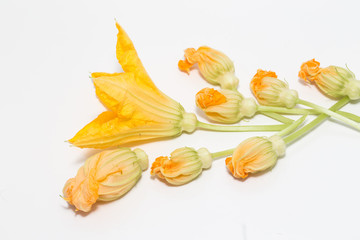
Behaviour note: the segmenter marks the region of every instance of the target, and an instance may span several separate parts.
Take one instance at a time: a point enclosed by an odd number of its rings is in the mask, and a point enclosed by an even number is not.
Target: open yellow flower
[[[212,158],[210,152],[205,148],[200,148],[197,152],[194,148],[184,147],[175,150],[171,154],[170,158],[166,157],[158,157],[152,165],[151,170],[151,175],[157,175],[159,178],[164,179],[171,184],[176,185],[180,185],[185,184],[191,181],[200,175],[202,169],[206,169],[211,167],[212,162]]]
[[[271,71],[266,71],[258,69],[256,73],[251,81],[250,86],[253,93],[257,100],[261,105],[282,107],[293,108],[297,103],[298,99],[298,95],[297,91],[289,89],[289,87],[287,83],[278,79],[276,73]]]
[[[125,73],[94,73],[91,75],[96,89],[96,93],[101,102],[108,108],[108,111],[104,112],[78,132],[69,142],[78,147],[104,148],[141,141],[176,136],[180,135],[183,131],[190,132],[195,131],[197,120],[195,115],[191,113],[186,113],[181,105],[160,91],[154,84],[146,72],[130,39],[118,23],[115,23],[119,32],[116,50],[117,58]]]
[[[249,173],[255,173],[266,170],[273,167],[276,163],[278,158],[285,154],[286,144],[280,136],[275,135],[269,138],[265,137],[253,137],[246,140],[241,143],[235,150],[232,157],[228,157],[225,161],[228,169],[233,175],[236,178],[246,178]]]
[[[193,48],[189,48],[185,50],[185,60],[179,60],[178,65],[179,69],[188,73],[189,73],[191,67],[197,63],[199,68],[200,72],[205,79],[212,84],[216,85],[220,85],[224,89],[230,89],[234,90],[237,89],[239,81],[235,74],[235,70],[233,62],[223,53],[209,47],[203,46],[196,50]]]
[[[93,204],[97,201],[112,201],[122,196],[130,190],[137,182],[141,176],[143,170],[146,170],[148,166],[148,158],[145,152],[140,149],[131,150],[128,148],[119,148],[119,149],[108,151],[104,151],[94,155],[87,159],[84,165],[79,169],[75,178],[70,178],[65,184],[63,189],[64,199],[70,204],[75,206],[78,211],[89,212]]]
[[[315,83],[318,88],[324,93],[330,97],[338,99],[342,97],[347,96],[352,100],[360,99],[360,81],[356,79],[354,74],[348,69],[343,68],[336,66],[329,66],[325,68],[320,68],[320,63],[314,59],[312,59],[302,64],[299,73],[299,77],[304,80],[308,82]]]

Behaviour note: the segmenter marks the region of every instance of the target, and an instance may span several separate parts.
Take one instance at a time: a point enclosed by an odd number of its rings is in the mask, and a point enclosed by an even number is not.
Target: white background
[[[234,62],[240,82],[239,90],[246,96],[251,96],[248,84],[258,68],[276,71],[280,79],[286,79],[292,88],[298,90],[301,97],[327,107],[335,103],[321,94],[315,87],[303,84],[297,76],[301,63],[315,57],[323,65],[346,65],[360,77],[360,54],[359,1],[208,1],[65,1],[0,1],[1,134],[0,201],[0,239],[226,239],[252,240],[333,239],[360,239],[360,203],[359,185],[360,181],[359,132],[333,121],[327,121],[304,138],[289,147],[286,154],[270,172],[241,181],[234,179],[227,170],[223,159],[216,160],[211,169],[204,171],[198,179],[184,186],[172,187],[150,177],[150,170],[146,171],[136,186],[124,197],[114,202],[94,205],[94,210],[88,214],[75,213],[59,195],[66,180],[74,176],[87,157],[98,151],[71,147],[65,141],[105,109],[96,97],[89,73],[98,71],[111,72],[122,71],[115,57],[116,31],[114,17],[122,25],[133,41],[143,63],[156,85],[174,99],[182,103],[188,112],[196,112],[201,120],[207,121],[195,107],[194,96],[200,89],[211,86],[202,79],[196,70],[188,76],[178,70],[177,63],[186,48],[207,45],[226,53]],[[178,147],[189,146],[196,148],[206,147],[213,152],[231,148],[250,136],[263,135],[270,137],[271,133],[218,133],[198,131],[192,134],[184,134],[176,139],[145,144],[140,146],[149,154],[150,165],[156,157],[169,154]],[[245,124],[275,124],[273,120],[258,116]],[[347,105],[344,109],[360,115],[360,103]]]

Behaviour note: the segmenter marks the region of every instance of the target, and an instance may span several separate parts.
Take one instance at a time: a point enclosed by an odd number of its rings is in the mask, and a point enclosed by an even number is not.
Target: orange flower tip
[[[202,109],[205,109],[211,106],[216,106],[227,102],[227,100],[225,96],[223,94],[216,90],[212,88],[204,88],[196,94],[196,102],[198,106]]]
[[[157,157],[153,163],[151,167],[151,172],[150,172],[152,176],[156,175],[156,173],[160,171],[161,164],[165,161],[169,159],[168,158],[167,156],[159,156],[161,157]]]
[[[173,185],[182,185],[187,183],[191,181],[200,175],[203,169],[210,168],[212,163],[212,157],[210,152],[205,148],[201,148],[196,151],[195,149],[188,147],[183,147],[176,150],[172,152],[170,157],[158,157],[152,165],[151,174],[165,180],[169,183]]]
[[[298,75],[300,79],[302,79],[306,81],[307,82],[311,82],[315,81],[320,73],[321,68],[320,67],[320,63],[314,59],[312,59],[302,64]]]
[[[178,68],[182,71],[187,73],[189,76],[190,72],[190,68],[192,67],[192,64],[190,64],[185,60],[186,61],[182,60],[179,60],[178,64]]]
[[[184,50],[185,54],[185,58],[188,58],[193,56],[197,51],[196,52],[195,48],[188,48]]]
[[[209,118],[214,121],[221,123],[235,123],[239,121],[244,117],[250,117],[254,115],[257,110],[257,105],[253,99],[244,99],[242,95],[237,91],[227,89],[215,90],[211,88],[205,88],[197,93],[195,100],[198,107],[202,109]]]
[[[277,76],[275,72],[271,71],[267,71],[260,69],[258,69],[257,72],[252,79],[251,82],[252,86],[254,84],[260,83],[263,78],[268,77],[277,78]]]

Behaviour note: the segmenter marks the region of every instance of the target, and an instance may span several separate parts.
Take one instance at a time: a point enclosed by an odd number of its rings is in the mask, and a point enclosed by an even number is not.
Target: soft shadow
[[[360,103],[360,99],[356,100],[351,100],[349,104],[356,104]]]
[[[309,86],[312,85],[308,83],[304,80],[300,78],[298,78],[298,80],[300,83],[301,84],[305,86],[311,87]]]

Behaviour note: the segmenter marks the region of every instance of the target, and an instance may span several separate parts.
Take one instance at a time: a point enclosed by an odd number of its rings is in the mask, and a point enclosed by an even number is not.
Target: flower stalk
[[[287,127],[283,128],[280,132],[274,135],[275,136],[283,137],[284,136],[290,133],[296,129],[297,128],[303,123],[307,116],[308,115],[305,115],[295,121],[291,124],[287,125]],[[229,149],[217,152],[211,153],[212,158],[215,159],[216,159],[231,155],[235,149],[236,148],[233,148]]]
[[[353,127],[358,130],[360,130],[360,123],[354,121],[331,110],[332,109],[327,109],[310,102],[300,99],[299,98],[298,103],[312,108],[314,108],[313,109],[332,117],[345,123]]]
[[[325,114],[322,114],[320,115],[312,121],[297,131],[285,137],[284,140],[286,144],[290,144],[295,141],[302,137],[312,130],[327,119],[329,118],[329,116]],[[346,96],[340,100],[331,107],[328,110],[335,111],[346,105],[350,101],[349,97]]]
[[[255,132],[260,131],[258,132],[267,131],[280,131],[289,126],[289,124],[269,125],[259,125],[239,126],[228,126],[211,124],[198,121],[197,124],[197,128],[199,129],[212,131],[225,132]]]

